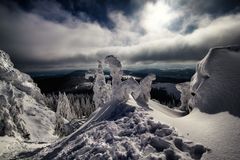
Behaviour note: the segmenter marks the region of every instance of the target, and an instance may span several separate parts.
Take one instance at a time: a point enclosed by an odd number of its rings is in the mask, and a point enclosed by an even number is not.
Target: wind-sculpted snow
[[[240,78],[240,46],[231,46],[227,47],[221,47],[210,49],[208,53],[202,61],[198,64],[196,68],[196,72],[192,79],[190,84],[190,88],[192,96],[189,104],[200,109],[200,111],[208,113],[217,113],[227,111],[231,114],[236,116],[240,116],[240,106],[239,108],[240,100],[239,96],[240,94],[240,84],[239,86]]]
[[[114,121],[103,121],[97,125],[86,130],[81,134],[77,135],[74,139],[69,140],[65,146],[55,154],[53,152],[55,148],[49,147],[44,149],[33,158],[38,159],[50,159],[54,160],[61,159],[74,159],[85,160],[112,159],[121,160],[129,159],[133,160],[146,159],[152,160],[163,159],[200,159],[202,155],[207,149],[203,146],[186,140],[178,135],[173,127],[153,121],[147,114],[147,112],[142,110],[137,109],[135,112],[128,112],[127,115]]]
[[[29,140],[34,141],[48,141],[53,138],[55,118],[55,113],[51,111],[46,107],[44,105],[43,96],[40,92],[40,90],[28,75],[23,73],[16,69],[14,67],[8,55],[4,52],[0,50],[0,136],[4,136],[4,135],[17,137],[21,139]]]

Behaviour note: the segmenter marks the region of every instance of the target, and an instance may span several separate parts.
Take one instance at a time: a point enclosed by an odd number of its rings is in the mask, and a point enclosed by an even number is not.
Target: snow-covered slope
[[[174,128],[159,122],[155,122],[142,107],[138,106],[133,98],[125,104],[120,104],[112,103],[107,107],[116,106],[112,108],[118,108],[117,112],[107,119],[96,123],[93,123],[87,127],[82,127],[77,131],[64,139],[48,147],[41,150],[38,154],[34,156],[34,159],[79,159],[83,160],[88,159],[118,159],[131,159],[135,160],[142,159],[191,159],[198,159],[208,150],[202,145],[196,144],[179,136]],[[135,108],[135,111],[134,111],[129,108]],[[96,112],[101,113],[101,109]]]
[[[178,132],[184,136],[192,140],[197,141],[211,149],[211,152],[203,155],[203,159],[212,160],[212,159],[219,160],[225,159],[232,160],[240,160],[240,151],[239,147],[240,141],[240,121],[239,117],[240,113],[240,101],[239,97],[240,93],[240,84],[239,86],[240,78],[240,46],[233,46],[231,47],[220,47],[211,49],[204,59],[197,65],[196,73],[192,79],[189,93],[193,94],[190,98],[190,105],[195,108],[188,116],[176,118],[165,114],[162,111],[163,106],[152,101],[149,104],[153,110],[149,113],[157,121],[164,122],[177,128]]]
[[[49,110],[45,105],[43,101],[43,97],[40,90],[28,75],[23,73],[16,69],[15,69],[13,64],[10,60],[9,56],[4,52],[0,50],[0,132],[1,136],[5,136],[3,135],[11,136],[19,138],[17,139],[41,142],[48,142],[56,137],[52,134],[54,133],[55,113]]]

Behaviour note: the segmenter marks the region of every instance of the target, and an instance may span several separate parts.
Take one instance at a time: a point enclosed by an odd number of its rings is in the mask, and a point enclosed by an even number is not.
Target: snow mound
[[[173,127],[153,121],[153,119],[147,115],[147,112],[137,108],[135,112],[128,112],[127,115],[113,121],[104,121],[86,130],[82,134],[78,134],[74,139],[69,139],[65,145],[61,150],[56,150],[59,145],[63,145],[62,143],[58,143],[43,150],[35,156],[35,159],[82,159],[80,160],[89,159],[131,159],[135,160],[142,159],[200,159],[203,153],[205,153],[207,149],[203,146],[186,140],[179,136],[178,135]]]
[[[27,140],[36,141],[42,141],[46,142],[55,137],[53,136],[54,130],[55,117],[55,113],[49,110],[44,104],[43,100],[43,96],[38,88],[29,75],[25,74],[14,68],[14,66],[9,57],[7,53],[0,51],[0,136],[4,136],[4,135],[16,137]]]
[[[240,101],[239,97],[240,93],[240,84],[239,86],[240,78],[240,46],[228,46],[226,47],[219,47],[210,49],[208,53],[203,60],[200,61],[196,68],[196,72],[191,81],[190,86],[191,97],[189,102],[190,106],[198,107],[200,111],[212,114],[227,111],[231,114],[240,117],[240,106],[239,108]]]
[[[207,160],[220,160],[224,159],[235,160],[239,160],[240,158],[239,146],[240,142],[240,117],[239,119],[240,111],[240,106],[239,108],[240,101],[239,97],[240,93],[240,69],[239,71],[240,63],[240,46],[229,46],[225,47],[219,47],[210,49],[208,53],[203,60],[201,60],[196,69],[196,73],[193,77],[189,85],[188,83],[184,83],[177,86],[180,90],[182,95],[182,104],[191,106],[189,107],[194,109],[187,115],[177,118],[166,115],[162,111],[165,107],[154,102],[150,102],[153,110],[149,113],[154,119],[171,125],[178,129],[178,133],[194,141],[196,141],[211,149],[211,152],[203,155],[202,159]]]

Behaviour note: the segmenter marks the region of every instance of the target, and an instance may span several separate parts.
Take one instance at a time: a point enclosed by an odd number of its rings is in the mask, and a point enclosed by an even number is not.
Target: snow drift
[[[43,100],[43,96],[38,88],[29,75],[25,74],[14,68],[14,66],[9,57],[4,51],[0,51],[0,136],[8,135],[6,136],[12,136],[38,142],[47,141],[51,140],[53,138],[55,118],[55,113],[49,110],[44,104]]]
[[[202,61],[200,61],[196,68],[196,73],[193,77],[190,83],[190,87],[187,83],[180,85],[183,96],[183,105],[188,105],[188,103],[193,110],[189,115],[177,118],[168,116],[162,112],[163,106],[151,101],[149,105],[154,110],[149,113],[154,119],[171,125],[177,128],[179,133],[190,139],[198,142],[211,149],[211,152],[203,155],[203,159],[210,160],[214,159],[217,160],[227,159],[232,160],[240,160],[240,151],[239,147],[240,141],[240,121],[239,117],[240,113],[239,107],[240,101],[239,97],[240,93],[240,69],[239,71],[240,63],[240,46],[228,46],[224,47],[219,47],[211,49]]]
[[[192,78],[190,85],[190,91],[192,95],[190,99],[189,105],[199,108],[200,111],[208,113],[217,113],[227,111],[231,114],[240,117],[240,83],[239,85],[240,79],[240,46],[230,46],[228,47],[219,47],[210,49],[208,53],[202,61],[197,65],[195,74]]]
[[[195,144],[179,136],[173,127],[153,121],[147,114],[146,112],[139,109],[134,112],[130,112],[125,116],[114,121],[103,121],[87,130],[81,134],[76,135],[75,138],[68,139],[68,140],[65,144],[61,142],[42,150],[34,159],[77,159],[81,160],[88,159],[94,160],[103,159],[123,159],[121,160],[130,159],[134,160],[143,159],[155,160],[160,159],[200,159],[203,153],[206,152],[206,148],[199,144]],[[58,147],[62,147],[59,151]]]

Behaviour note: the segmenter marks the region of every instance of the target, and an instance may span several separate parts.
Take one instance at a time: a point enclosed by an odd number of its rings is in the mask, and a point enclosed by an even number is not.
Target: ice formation
[[[202,61],[197,65],[195,74],[192,78],[190,85],[191,98],[189,104],[191,106],[199,108],[201,112],[213,113],[217,113],[227,111],[233,115],[240,116],[240,107],[238,107],[240,103],[239,94],[240,96],[240,84],[239,86],[240,78],[240,74],[239,70],[240,66],[240,46],[230,46],[228,47],[219,47],[210,49],[208,53]]]
[[[14,68],[14,66],[9,57],[7,53],[0,51],[0,134],[1,136],[5,135],[29,139],[33,141],[47,141],[53,137],[55,120],[55,113],[49,110],[44,104],[43,100],[43,96],[40,91],[40,90],[29,76],[25,74]]]

